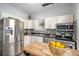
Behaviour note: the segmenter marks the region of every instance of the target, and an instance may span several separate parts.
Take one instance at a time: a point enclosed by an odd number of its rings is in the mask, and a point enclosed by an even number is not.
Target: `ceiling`
[[[56,8],[62,6],[72,4],[70,3],[56,3],[43,7],[42,4],[44,3],[8,3],[11,5],[24,11],[30,14],[42,12]]]

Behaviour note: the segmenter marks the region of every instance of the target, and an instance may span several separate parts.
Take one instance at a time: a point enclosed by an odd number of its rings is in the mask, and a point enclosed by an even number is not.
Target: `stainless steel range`
[[[74,23],[59,23],[61,24],[57,24],[56,28],[57,32],[56,33],[56,40],[63,41],[64,42],[72,48],[75,49],[76,47],[76,43],[74,39],[73,40],[74,34]],[[71,43],[72,42],[74,43]]]
[[[23,51],[21,49],[23,46],[23,37],[24,31],[23,33],[24,29],[23,30],[24,27],[23,22],[20,21],[16,19],[10,18],[4,18],[0,20],[0,56],[14,56],[19,54]]]

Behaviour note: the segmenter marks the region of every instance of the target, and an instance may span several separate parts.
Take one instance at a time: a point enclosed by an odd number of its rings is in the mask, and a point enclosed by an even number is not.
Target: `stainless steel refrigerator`
[[[23,22],[20,21],[16,19],[10,17],[6,18],[0,19],[0,56],[14,56],[18,55],[22,53],[23,42],[24,38],[24,26]]]

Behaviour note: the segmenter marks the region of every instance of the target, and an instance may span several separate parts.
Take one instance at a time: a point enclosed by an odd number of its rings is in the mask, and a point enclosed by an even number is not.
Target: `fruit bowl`
[[[48,43],[50,44],[49,45],[54,47],[61,48],[66,48],[66,45],[64,43],[57,41],[52,41]]]

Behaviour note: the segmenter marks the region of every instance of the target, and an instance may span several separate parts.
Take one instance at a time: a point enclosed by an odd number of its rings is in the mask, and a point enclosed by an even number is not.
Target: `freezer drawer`
[[[14,56],[15,54],[14,50],[15,52],[14,45],[14,44],[11,44],[3,46],[3,55],[6,56]]]
[[[0,49],[3,48],[3,44],[0,43]]]
[[[19,55],[22,51],[21,52],[21,47],[20,42],[16,42],[18,43],[15,43],[15,55]]]
[[[19,55],[22,51],[21,47],[21,43],[20,42],[16,42],[16,43],[8,45],[3,46],[3,55],[6,56],[14,56]]]
[[[4,55],[3,54],[3,47],[1,43],[0,45],[0,56]]]
[[[4,49],[0,48],[0,56],[3,56],[3,50]]]

